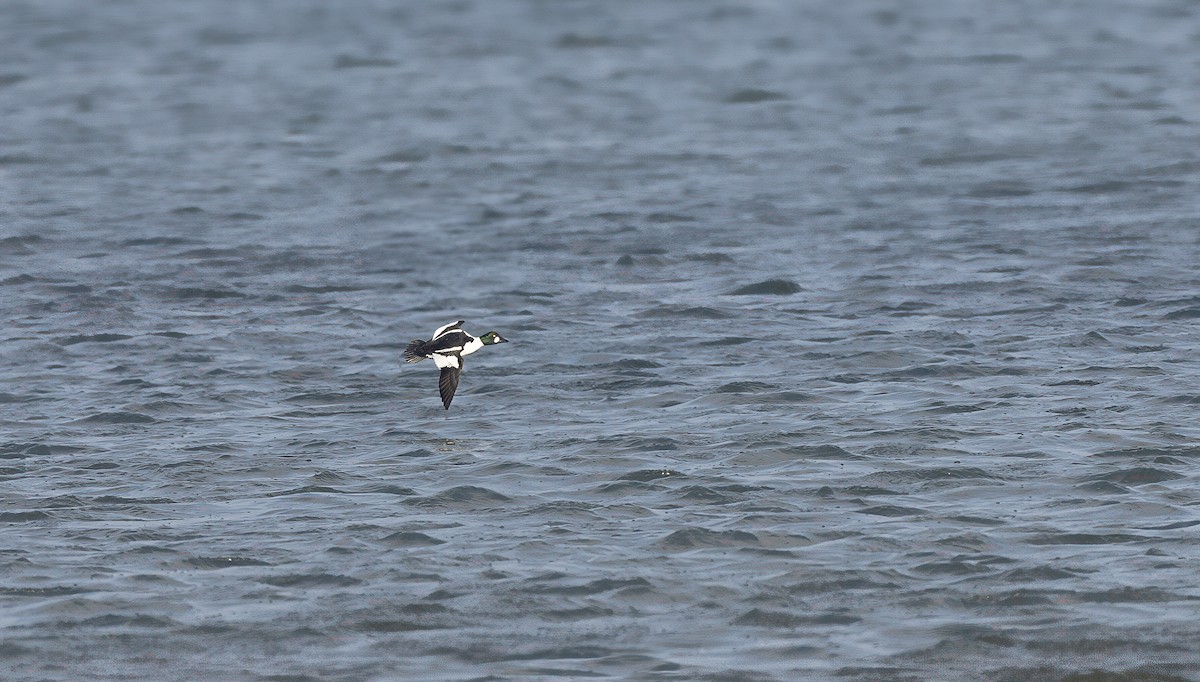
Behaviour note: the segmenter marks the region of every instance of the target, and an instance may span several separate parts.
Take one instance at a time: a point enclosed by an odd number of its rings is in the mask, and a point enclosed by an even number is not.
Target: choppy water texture
[[[6,0],[0,25],[0,381],[0,670],[7,679],[400,679],[887,680],[1198,679],[1198,425],[1200,6],[1193,2],[609,2],[205,2]],[[442,410],[431,364],[401,365],[403,344],[459,317],[477,334],[495,328],[514,342],[470,356],[454,407]]]

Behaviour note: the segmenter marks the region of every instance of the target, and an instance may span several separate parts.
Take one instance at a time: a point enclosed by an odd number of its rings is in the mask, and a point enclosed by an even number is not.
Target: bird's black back
[[[453,349],[461,349],[470,339],[469,335],[460,330],[454,330],[445,333],[438,338],[425,343],[421,350],[426,354]]]

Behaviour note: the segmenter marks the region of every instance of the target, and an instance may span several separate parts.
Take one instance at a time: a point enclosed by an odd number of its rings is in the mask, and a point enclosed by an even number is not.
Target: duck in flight
[[[448,410],[457,388],[463,364],[463,356],[473,353],[485,346],[508,342],[495,331],[490,331],[479,337],[474,337],[460,328],[464,321],[462,320],[437,328],[429,341],[412,340],[403,351],[406,363],[415,363],[427,358],[432,359],[435,365],[440,368],[439,387],[440,394],[444,407]]]

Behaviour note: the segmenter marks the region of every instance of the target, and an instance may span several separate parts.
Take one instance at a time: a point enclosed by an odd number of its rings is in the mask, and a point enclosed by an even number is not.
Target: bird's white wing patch
[[[456,354],[448,354],[441,352],[435,352],[429,356],[438,368],[448,368],[461,369],[462,363],[461,358]]]
[[[457,328],[464,323],[464,320],[461,320],[445,325],[436,329],[431,337],[431,340],[435,340],[449,330]]]

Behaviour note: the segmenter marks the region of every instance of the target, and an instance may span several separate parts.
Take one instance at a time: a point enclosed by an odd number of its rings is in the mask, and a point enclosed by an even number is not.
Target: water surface
[[[0,670],[13,679],[576,679],[711,680],[1138,679],[1198,679],[1196,439],[1199,193],[1196,3],[750,2],[568,3],[466,0],[446,3],[7,0],[0,31],[0,373]],[[457,318],[513,340],[469,357],[454,406],[441,409],[433,367],[399,362],[405,343]]]

